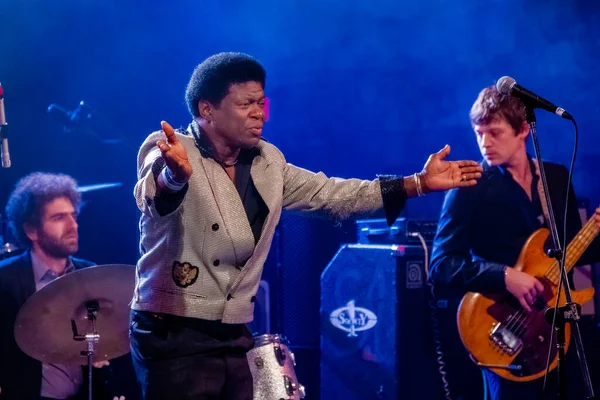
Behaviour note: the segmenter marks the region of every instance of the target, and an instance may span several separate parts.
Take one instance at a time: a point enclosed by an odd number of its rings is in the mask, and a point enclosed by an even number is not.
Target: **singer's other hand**
[[[476,184],[478,179],[481,178],[483,169],[477,162],[468,160],[454,161],[446,161],[445,159],[450,153],[450,146],[447,145],[437,153],[431,155],[427,161],[421,174],[424,193],[431,191],[441,191],[459,187],[472,186]]]
[[[160,149],[162,157],[175,178],[178,182],[184,183],[188,181],[193,171],[190,163],[188,157],[186,150],[177,137],[174,130],[171,125],[164,121],[161,122],[162,131],[165,133],[166,141],[161,140],[157,141],[156,145]]]

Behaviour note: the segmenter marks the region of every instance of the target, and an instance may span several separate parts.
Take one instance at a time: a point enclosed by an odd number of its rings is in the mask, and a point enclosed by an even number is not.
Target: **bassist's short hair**
[[[525,108],[524,104],[517,98],[499,93],[494,85],[492,85],[482,90],[479,94],[470,111],[470,120],[472,125],[477,125],[488,124],[496,120],[503,119],[515,130],[515,134],[518,134],[526,121]]]

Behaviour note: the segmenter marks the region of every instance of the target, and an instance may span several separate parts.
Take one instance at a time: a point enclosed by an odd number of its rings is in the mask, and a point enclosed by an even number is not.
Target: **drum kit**
[[[56,279],[35,293],[27,300],[18,313],[14,329],[16,343],[25,354],[44,363],[59,364],[88,365],[88,398],[92,399],[92,383],[93,363],[119,357],[129,352],[128,322],[129,318],[129,305],[134,288],[135,276],[135,267],[130,265],[110,264],[79,269]],[[283,335],[273,334],[255,335],[255,347],[246,354],[253,378],[254,400],[297,400],[305,398],[305,388],[299,384],[294,370],[295,362],[294,354],[289,350],[289,343]]]
[[[135,265],[109,264],[79,269],[56,279],[33,294],[19,310],[14,327],[15,341],[22,351],[33,358],[47,364],[67,364],[88,366],[88,398],[92,400],[92,384],[93,364],[97,361],[110,360],[126,354],[130,351],[129,332],[129,306],[135,286]],[[294,355],[289,349],[289,343],[283,334],[264,334],[255,337],[255,347],[247,353],[247,358],[253,378],[254,400],[291,400],[302,399],[306,396],[304,387],[298,383],[294,368],[296,364]],[[0,248],[0,260],[19,254],[23,251],[11,243],[4,243]],[[112,183],[78,187],[81,192],[113,187],[121,184]]]
[[[92,366],[95,361],[106,361],[129,353],[129,306],[134,288],[135,278],[135,267],[130,265],[110,264],[89,267],[77,270],[56,279],[33,294],[20,309],[15,322],[14,331],[16,343],[25,354],[44,363],[57,364],[87,365],[89,378],[88,399],[92,399]]]
[[[254,396],[254,400],[292,400],[303,399],[305,396],[305,389],[302,385],[298,383],[294,368],[296,364],[294,355],[289,349],[289,343],[285,336],[277,334],[264,334],[259,336],[255,336],[255,347],[247,353],[247,357],[249,365],[253,378]]]
[[[16,343],[25,354],[44,363],[59,364],[88,365],[88,398],[92,399],[92,383],[93,363],[99,360],[109,360],[126,354],[130,351],[128,333],[129,305],[134,288],[135,267],[130,265],[111,264],[83,268],[60,277],[33,294],[25,303],[17,314],[14,330]],[[253,378],[254,400],[297,400],[305,398],[305,388],[299,384],[294,370],[295,362],[294,354],[289,350],[289,343],[283,335],[273,334],[255,335],[255,347],[246,354]]]

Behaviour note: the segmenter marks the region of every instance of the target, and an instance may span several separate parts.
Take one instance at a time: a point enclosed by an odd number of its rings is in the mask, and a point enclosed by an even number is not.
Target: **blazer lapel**
[[[278,175],[276,169],[262,154],[262,141],[258,148],[261,150],[261,155],[254,158],[251,170],[251,177],[256,188],[261,197],[269,209],[269,213],[264,223],[259,241],[256,246],[258,247],[266,234],[271,234],[275,227],[279,221],[279,216],[281,212],[281,190],[276,189],[284,184],[277,181],[281,179],[281,175]]]
[[[275,227],[279,221],[279,217],[281,213],[281,190],[277,190],[277,187],[282,185],[276,181],[280,178],[275,174],[276,170],[267,159],[263,156],[261,143],[258,147],[261,151],[261,155],[255,157],[252,164],[251,173],[251,178],[258,192],[269,209],[269,213],[263,225],[262,232],[256,247],[258,251],[255,251],[247,263],[251,263],[251,260],[256,257],[260,257],[266,250],[268,253],[268,247],[261,251],[265,246],[264,242],[269,236],[272,237]],[[230,290],[235,292],[244,278],[250,272],[248,267],[242,269],[233,284]]]
[[[212,192],[215,198],[218,209],[228,232],[231,237],[241,237],[241,240],[233,240],[234,251],[238,262],[244,261],[253,250],[254,238],[243,204],[234,184],[222,167],[210,158],[201,157],[201,161]]]
[[[270,162],[263,156],[261,144],[258,149],[261,150],[261,154],[257,156],[253,159],[250,175],[253,183],[269,210],[269,215],[277,206],[277,201],[280,196],[278,197],[275,190],[273,190],[276,177],[274,176],[269,176],[272,169]]]

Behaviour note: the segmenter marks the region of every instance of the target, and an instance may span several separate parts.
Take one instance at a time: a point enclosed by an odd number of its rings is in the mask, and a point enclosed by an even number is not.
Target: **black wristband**
[[[408,196],[405,188],[404,187],[404,177],[396,175],[379,175],[377,176],[380,181],[380,185],[384,209],[388,226],[391,226],[397,219],[404,207]]]

